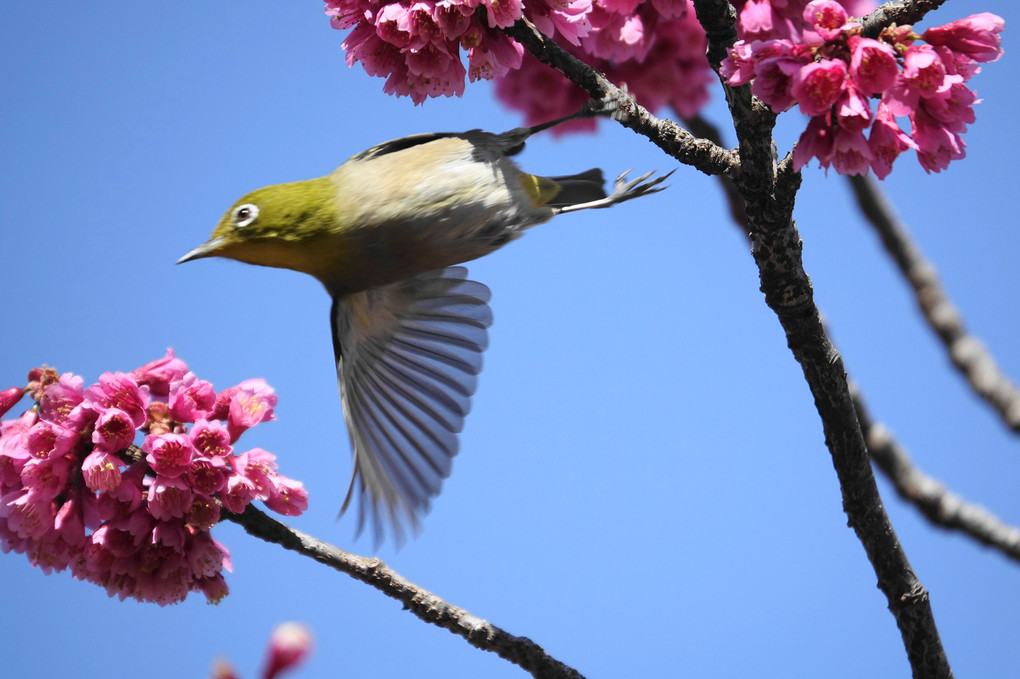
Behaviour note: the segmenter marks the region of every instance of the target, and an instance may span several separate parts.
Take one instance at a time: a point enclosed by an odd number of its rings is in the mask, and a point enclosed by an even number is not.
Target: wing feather
[[[457,435],[463,427],[488,343],[488,327],[492,324],[488,287],[465,278],[467,271],[461,266],[426,273],[392,285],[333,299],[332,320],[340,392],[354,456],[353,475],[341,513],[358,497],[357,532],[370,523],[378,543],[387,524],[399,542],[407,525],[414,529],[449,473],[459,445]]]

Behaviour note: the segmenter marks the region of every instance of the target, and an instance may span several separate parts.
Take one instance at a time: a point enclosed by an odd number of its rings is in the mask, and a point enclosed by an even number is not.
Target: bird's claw
[[[655,171],[648,172],[628,181],[627,176],[631,170],[625,171],[618,176],[614,183],[614,189],[610,197],[616,202],[620,202],[633,198],[661,191],[668,187],[659,185],[676,171],[675,169],[663,175],[650,179],[654,175]]]

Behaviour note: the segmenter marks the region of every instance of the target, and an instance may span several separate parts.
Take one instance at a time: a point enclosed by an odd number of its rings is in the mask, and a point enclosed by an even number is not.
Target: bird
[[[212,256],[306,273],[319,280],[332,298],[330,314],[333,347],[342,408],[353,451],[353,470],[340,515],[358,498],[357,536],[369,522],[379,545],[388,526],[398,545],[404,541],[406,527],[416,531],[449,474],[480,371],[492,320],[489,288],[469,278],[462,264],[493,252],[532,227],[565,213],[608,207],[663,190],[664,176],[650,172],[628,180],[629,171],[620,174],[607,195],[601,169],[545,178],[523,172],[513,160],[530,136],[575,118],[615,114],[616,104],[608,100],[592,100],[576,113],[541,124],[494,134],[480,130],[419,134],[388,141],[357,154],[324,177],[263,187],[241,197],[221,218],[207,241],[180,257],[178,264]]]

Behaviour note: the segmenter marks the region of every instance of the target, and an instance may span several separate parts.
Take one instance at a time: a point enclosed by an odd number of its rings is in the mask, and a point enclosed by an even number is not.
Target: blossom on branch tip
[[[201,591],[213,604],[228,593],[222,570],[230,567],[229,553],[207,531],[220,520],[222,509],[240,514],[256,498],[264,499],[269,509],[293,516],[307,509],[307,494],[301,483],[279,475],[273,454],[255,448],[236,463],[231,443],[246,429],[272,418],[276,397],[264,380],[250,380],[217,395],[210,384],[197,378],[170,349],[164,357],[129,373],[104,373],[97,384],[84,388],[80,377],[43,367],[30,371],[28,388],[3,391],[1,395],[27,392],[36,404],[17,418],[0,421],[0,549],[21,553],[46,572],[70,569],[74,577],[104,586],[109,595],[167,604],[183,600],[190,591]],[[19,400],[12,395],[0,403],[13,405]]]
[[[796,105],[811,118],[793,154],[793,167],[798,170],[816,157],[823,168],[834,167],[840,174],[861,174],[872,169],[881,179],[888,175],[896,158],[906,149],[915,149],[920,164],[928,173],[947,169],[949,162],[966,156],[962,135],[975,119],[973,105],[979,101],[965,82],[980,70],[977,61],[993,61],[1002,55],[999,36],[1004,25],[1001,19],[989,14],[976,15],[916,34],[911,26],[890,26],[875,39],[861,37],[859,23],[850,20],[846,8],[833,0],[815,0],[804,6],[801,29],[781,33],[798,36],[749,41],[746,37],[734,44],[720,66],[720,74],[730,87],[751,83],[751,92],[778,113]],[[750,28],[764,27],[763,4],[769,4],[772,19],[777,7],[793,8],[794,0],[782,3],[746,2],[741,10],[759,18]],[[908,118],[911,130],[905,133],[896,118]],[[880,115],[876,116],[870,99],[877,99]],[[744,30],[743,35],[763,32]]]
[[[930,44],[949,48],[952,52],[980,62],[989,62],[998,60],[1003,54],[1000,35],[1004,28],[1004,22],[1002,18],[990,13],[979,13],[941,26],[928,29],[920,37]]]
[[[240,434],[249,428],[257,424],[275,419],[273,410],[277,403],[277,398],[270,387],[261,379],[251,379],[240,383],[232,393],[227,415],[227,427],[230,434],[231,442],[236,441]]]
[[[302,663],[311,651],[312,645],[312,637],[308,628],[304,625],[294,622],[287,622],[276,626],[271,635],[267,649],[267,658],[261,675],[262,679],[273,679],[288,670]]]

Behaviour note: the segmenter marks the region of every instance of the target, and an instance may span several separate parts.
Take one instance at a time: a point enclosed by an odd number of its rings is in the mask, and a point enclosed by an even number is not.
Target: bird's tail
[[[616,178],[612,193],[607,194],[603,188],[604,182],[602,171],[596,168],[579,174],[555,177],[542,177],[520,172],[520,177],[522,186],[536,208],[545,207],[552,209],[554,215],[588,209],[604,208],[642,196],[663,190],[661,183],[674,172],[655,177],[652,171],[631,180],[627,180],[628,170]]]
[[[604,189],[604,179],[602,169],[595,168],[579,174],[546,178],[558,186],[558,190],[548,203],[549,207],[560,208],[572,205],[604,199],[607,195]]]

